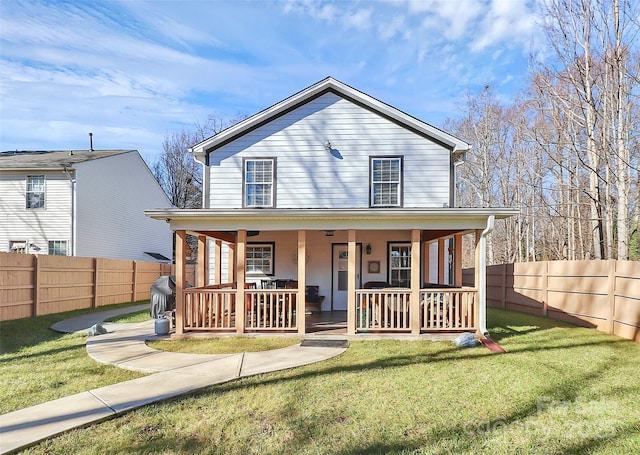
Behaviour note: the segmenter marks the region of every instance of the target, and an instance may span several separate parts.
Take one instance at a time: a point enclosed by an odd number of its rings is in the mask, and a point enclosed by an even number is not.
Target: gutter
[[[76,179],[71,176],[68,169],[67,165],[63,165],[63,170],[71,184],[71,247],[70,256],[76,256],[76,188],[75,190]]]
[[[490,215],[487,219],[486,227],[481,234],[479,242],[480,253],[479,251],[480,258],[478,280],[479,319],[478,328],[481,335],[488,337],[489,333],[486,327],[486,299],[487,295],[486,284],[486,244],[488,235],[493,231],[495,222],[495,215]]]

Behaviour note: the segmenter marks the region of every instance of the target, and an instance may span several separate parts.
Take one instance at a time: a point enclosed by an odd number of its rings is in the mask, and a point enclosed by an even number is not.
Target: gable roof
[[[406,113],[390,105],[385,103],[331,77],[328,77],[287,98],[193,146],[190,150],[198,160],[204,163],[207,154],[251,131],[309,102],[326,93],[331,92],[384,117],[404,127],[439,143],[450,149],[452,153],[464,153],[470,149],[471,145],[460,139]]]
[[[101,151],[81,150],[63,150],[59,151],[10,151],[0,152],[0,169],[12,169],[16,170],[21,169],[45,170],[50,169],[56,170],[70,167],[75,164],[127,153],[138,152],[135,150],[105,150]]]

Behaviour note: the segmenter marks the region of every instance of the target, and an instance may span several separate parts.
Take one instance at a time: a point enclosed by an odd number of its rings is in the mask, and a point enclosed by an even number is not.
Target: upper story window
[[[48,241],[48,255],[56,255],[67,256],[67,241],[61,240],[57,240],[53,241]]]
[[[371,158],[371,180],[370,185],[371,197],[371,207],[400,207],[402,204],[401,198],[402,192],[402,161],[401,157],[394,157],[388,158]]]
[[[275,159],[246,159],[244,162],[244,207],[274,207]]]
[[[35,175],[33,176],[27,176],[26,189],[26,209],[37,209],[45,207],[45,179],[44,175]]]

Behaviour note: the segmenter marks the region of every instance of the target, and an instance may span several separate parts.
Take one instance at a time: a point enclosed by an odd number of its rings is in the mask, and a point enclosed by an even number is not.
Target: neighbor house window
[[[247,207],[273,207],[274,203],[275,159],[248,159],[244,161],[244,205]]]
[[[402,160],[399,156],[394,158],[371,158],[371,207],[396,207],[401,206],[402,182]]]
[[[27,241],[23,240],[12,240],[14,241],[10,241],[10,252],[19,253],[23,253],[23,254],[27,252]]]
[[[411,244],[391,244],[389,247],[389,281],[392,287],[411,287]]]
[[[263,244],[247,244],[246,251],[246,272],[256,274],[273,275],[274,271],[274,243],[265,243]]]
[[[35,176],[27,176],[26,189],[26,209],[35,209],[44,208],[45,204],[45,180],[44,175],[39,175]]]
[[[67,256],[67,241],[61,240],[57,240],[53,241],[48,241],[48,255],[54,255]]]

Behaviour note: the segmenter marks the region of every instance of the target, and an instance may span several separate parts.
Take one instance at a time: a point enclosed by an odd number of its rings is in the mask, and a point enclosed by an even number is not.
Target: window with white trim
[[[48,255],[54,255],[67,256],[67,241],[61,240],[56,240],[52,241],[48,241]]]
[[[274,243],[265,243],[263,244],[247,244],[246,249],[246,270],[247,274],[253,274],[274,275]]]
[[[402,182],[402,159],[399,157],[391,158],[371,158],[371,189],[371,207],[397,207],[401,206]]]
[[[14,240],[9,242],[10,244],[9,246],[10,252],[19,253],[26,253],[27,249],[27,241],[25,240]]]
[[[31,176],[27,176],[26,187],[26,209],[39,209],[45,207],[45,179],[44,175],[33,175]]]
[[[398,287],[411,287],[411,244],[389,244],[389,282],[391,286]]]
[[[274,203],[275,159],[246,159],[244,162],[244,203],[245,207],[273,207]]]

